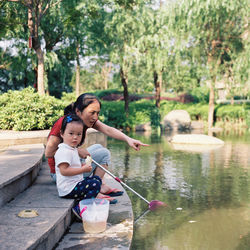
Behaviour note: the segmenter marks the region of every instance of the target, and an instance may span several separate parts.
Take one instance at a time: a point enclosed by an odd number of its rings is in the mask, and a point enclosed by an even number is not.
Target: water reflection
[[[233,136],[221,135],[220,139],[225,140],[225,145],[219,148],[206,150],[201,152],[191,152],[183,150],[176,150],[169,144],[168,136],[134,135],[133,136],[152,146],[142,149],[139,153],[128,148],[124,143],[109,139],[108,146],[111,151],[113,162],[111,167],[113,172],[148,200],[160,200],[168,204],[167,208],[162,211],[145,213],[147,204],[135,195],[128,191],[133,204],[134,215],[136,219],[132,249],[232,249],[250,249],[250,168],[250,140]]]

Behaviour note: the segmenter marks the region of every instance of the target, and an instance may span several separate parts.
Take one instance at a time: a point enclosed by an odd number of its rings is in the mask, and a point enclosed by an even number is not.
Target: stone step
[[[47,162],[43,162],[38,176],[34,183],[27,189],[10,202],[1,207],[0,214],[0,241],[1,249],[16,249],[22,250],[23,249],[53,249],[71,223],[72,217],[71,209],[73,205],[73,200],[69,199],[63,199],[59,198],[55,184],[51,180],[49,173]],[[23,211],[27,211],[25,212],[33,211],[37,212],[38,216],[30,218],[19,217],[18,214]]]
[[[29,144],[25,145],[11,146],[0,150],[0,207],[4,205],[8,202],[15,198],[18,194],[22,192],[32,184],[35,180],[38,174],[41,165],[44,152],[44,148],[43,144]]]

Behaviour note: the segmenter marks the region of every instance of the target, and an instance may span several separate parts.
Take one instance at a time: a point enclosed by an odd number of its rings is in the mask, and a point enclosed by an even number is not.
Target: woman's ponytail
[[[76,104],[74,102],[72,103],[66,107],[65,107],[64,111],[64,115],[73,114],[75,114],[74,105]]]

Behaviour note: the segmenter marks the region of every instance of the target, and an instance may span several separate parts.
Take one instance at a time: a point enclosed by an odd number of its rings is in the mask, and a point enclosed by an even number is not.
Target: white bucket
[[[92,198],[94,199],[85,199],[80,201],[80,210],[83,223],[83,228],[85,232],[90,233],[99,233],[105,231],[106,229],[107,220],[109,212],[109,201],[104,199],[96,199]]]

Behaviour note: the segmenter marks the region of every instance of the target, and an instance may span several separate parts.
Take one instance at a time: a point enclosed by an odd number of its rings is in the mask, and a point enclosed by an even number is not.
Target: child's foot
[[[103,183],[101,187],[101,189],[100,193],[102,193],[104,195],[108,195],[112,197],[117,196],[119,196],[123,195],[123,191],[120,190],[116,188],[112,188],[107,185],[108,184]]]
[[[80,215],[80,211],[79,202],[77,205],[72,208],[72,211],[79,220],[82,220],[82,217]]]
[[[118,202],[117,199],[111,197],[107,195],[102,195],[104,194],[99,193],[96,198],[101,199],[105,199],[109,201],[111,205],[112,204],[116,204]]]
[[[106,192],[102,194],[107,195],[108,195],[112,197],[119,196],[123,195],[124,192],[116,188],[111,188]]]

